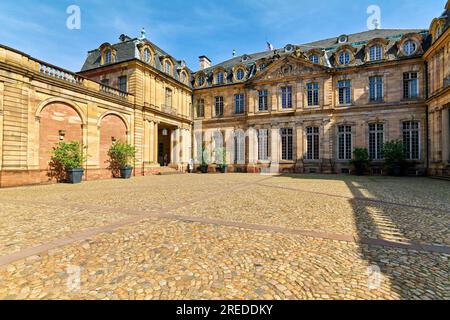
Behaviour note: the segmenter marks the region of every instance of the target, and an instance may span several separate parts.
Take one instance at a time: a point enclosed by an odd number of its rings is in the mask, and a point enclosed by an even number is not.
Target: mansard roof
[[[348,35],[346,35],[346,43],[339,43],[339,39],[343,36],[337,36],[332,38],[298,45],[288,45],[284,48],[280,49],[239,56],[197,72],[202,71],[208,77],[208,86],[213,84],[212,75],[215,70],[220,67],[225,69],[227,73],[227,80],[226,84],[232,84],[233,78],[232,71],[235,66],[240,65],[246,65],[249,72],[247,79],[251,79],[257,72],[257,64],[264,60],[269,64],[279,58],[291,55],[293,52],[298,51],[306,55],[309,52],[314,49],[324,52],[324,59],[322,59],[322,65],[330,68],[337,67],[334,55],[338,50],[344,46],[350,46],[354,48],[355,54],[355,60],[351,66],[366,64],[364,60],[365,56],[364,48],[373,40],[378,39],[385,39],[386,47],[387,60],[394,60],[399,59],[397,52],[397,44],[405,35],[414,34],[418,34],[422,36],[425,41],[421,44],[425,47],[428,34],[428,30],[420,29],[377,29]]]
[[[164,72],[163,66],[162,64],[163,58],[170,58],[174,65],[174,72],[170,76],[179,82],[180,75],[178,70],[186,69],[189,74],[191,74],[191,70],[189,70],[183,60],[178,60],[160,48],[152,42],[146,39],[130,38],[123,35],[120,37],[122,41],[118,43],[110,45],[116,51],[116,55],[114,63],[119,63],[136,59],[141,60],[139,49],[139,46],[147,44],[151,46],[155,54],[153,67],[154,67],[160,71]],[[101,48],[90,51],[89,52],[81,71],[82,72],[104,67],[101,63]]]

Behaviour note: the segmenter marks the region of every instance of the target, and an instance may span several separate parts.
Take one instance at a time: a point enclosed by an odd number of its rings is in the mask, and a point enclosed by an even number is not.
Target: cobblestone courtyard
[[[450,241],[450,186],[449,182],[420,178],[398,178],[307,175],[274,177],[258,175],[229,174],[225,175],[175,175],[135,178],[129,181],[113,180],[86,182],[80,185],[50,185],[0,190],[0,299],[450,299],[449,273]],[[380,275],[368,271],[380,268]]]

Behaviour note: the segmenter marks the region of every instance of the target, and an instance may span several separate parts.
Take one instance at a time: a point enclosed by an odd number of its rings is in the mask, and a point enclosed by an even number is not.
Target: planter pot
[[[204,173],[208,173],[208,165],[202,165],[200,168],[201,172]]]
[[[356,165],[355,167],[356,175],[359,176],[363,176],[365,171],[365,169],[364,165]]]
[[[81,183],[84,172],[84,169],[69,169],[68,171],[67,169],[68,179],[68,183],[75,184]]]
[[[227,173],[228,169],[228,166],[221,166],[220,168],[219,166],[219,171],[222,173]]]
[[[392,175],[397,176],[401,176],[402,174],[402,169],[401,165],[394,165],[392,168]]]
[[[133,167],[128,167],[124,168],[121,168],[120,171],[120,177],[123,179],[130,179],[133,171]]]

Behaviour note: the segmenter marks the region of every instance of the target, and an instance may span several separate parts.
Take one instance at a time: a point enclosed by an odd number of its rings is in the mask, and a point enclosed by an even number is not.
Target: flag
[[[273,51],[274,49],[274,47],[271,43],[267,42],[268,51]]]

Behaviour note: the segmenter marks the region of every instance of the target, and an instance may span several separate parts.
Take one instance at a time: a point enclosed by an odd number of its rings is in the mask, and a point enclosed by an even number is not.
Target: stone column
[[[154,122],[154,139],[153,144],[154,150],[153,155],[154,153],[154,164],[158,164],[159,159],[158,158],[158,144],[159,128],[159,124],[158,122]]]
[[[271,173],[278,173],[279,171],[279,165],[281,158],[281,143],[280,130],[279,126],[273,125],[270,130],[270,137],[271,165],[270,169]]]
[[[447,107],[442,110],[442,161],[444,165],[448,164],[450,161],[450,125],[449,112],[450,108]]]
[[[155,141],[155,134],[154,129],[155,123],[154,121],[150,121],[149,124],[149,130],[148,128],[149,134],[149,139],[148,143],[149,149],[149,162],[151,163],[155,163],[155,152],[154,154],[155,149],[154,147]]]
[[[258,155],[257,130],[253,127],[248,128],[248,161],[249,165],[255,165],[257,161]]]

